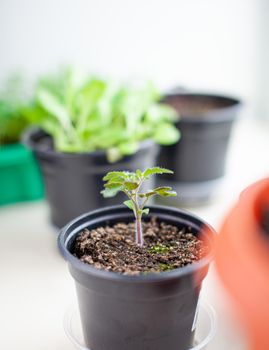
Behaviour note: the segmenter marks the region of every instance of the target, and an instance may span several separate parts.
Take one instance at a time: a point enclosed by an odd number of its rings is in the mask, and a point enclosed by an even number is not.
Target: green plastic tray
[[[34,200],[42,198],[44,194],[43,184],[39,168],[30,150],[26,149],[23,145],[18,143],[10,145],[0,146],[0,205],[18,202]]]

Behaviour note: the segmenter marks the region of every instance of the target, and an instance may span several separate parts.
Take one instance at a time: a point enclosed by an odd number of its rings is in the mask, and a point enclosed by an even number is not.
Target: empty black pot
[[[166,167],[174,171],[174,175],[168,177],[164,175],[160,181],[158,180],[160,185],[170,183],[179,194],[178,198],[174,199],[186,203],[200,202],[208,199],[214,191],[225,171],[226,156],[233,123],[237,115],[241,102],[236,99],[228,97],[206,94],[184,93],[175,93],[166,96],[163,101],[176,109],[180,116],[180,120],[177,125],[181,132],[181,138],[177,144],[170,146],[162,146],[158,161],[158,165]]]
[[[123,206],[114,206],[105,208],[88,213],[76,219],[63,228],[59,236],[58,242],[60,250],[68,263],[69,269],[75,281],[84,336],[86,345],[92,350],[186,350],[192,345],[195,329],[195,317],[201,284],[207,273],[210,260],[210,255],[191,265],[168,272],[137,276],[129,276],[97,269],[80,261],[70,253],[75,237],[85,228],[92,229],[100,226],[109,225],[119,222],[130,222],[134,220],[132,211]],[[209,242],[213,240],[214,230],[198,218],[184,211],[167,207],[152,206],[147,221],[152,215],[160,220],[180,227],[190,227],[193,233],[199,235]]]
[[[145,141],[141,143],[140,148],[134,155],[126,157],[115,163],[108,163],[105,151],[97,151],[89,153],[66,153],[58,152],[53,149],[52,138],[40,130],[33,129],[27,131],[23,137],[23,142],[32,149],[40,165],[45,184],[46,197],[50,206],[51,220],[54,225],[58,227],[63,227],[67,222],[84,213],[100,207],[122,203],[124,196],[120,194],[113,198],[104,199],[100,193],[103,188],[103,183],[102,178],[108,171],[125,170],[133,171],[139,168],[142,170],[155,164],[158,148],[152,141]]]

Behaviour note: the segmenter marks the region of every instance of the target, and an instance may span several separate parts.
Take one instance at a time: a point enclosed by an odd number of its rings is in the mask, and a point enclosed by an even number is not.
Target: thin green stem
[[[138,196],[138,192],[142,182],[142,179],[141,179],[139,184],[135,191],[126,193],[133,204],[133,209],[135,217],[135,225],[136,229],[135,232],[136,238],[136,242],[139,246],[143,246],[143,239],[142,220],[142,211],[139,205]]]
[[[141,209],[143,209],[147,202],[149,198],[146,198],[142,204],[141,207]]]
[[[139,214],[136,218],[136,243],[141,247],[142,247],[144,242],[143,241],[142,221],[142,216]]]

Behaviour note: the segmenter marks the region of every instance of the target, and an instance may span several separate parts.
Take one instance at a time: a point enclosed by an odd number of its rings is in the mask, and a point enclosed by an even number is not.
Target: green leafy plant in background
[[[2,88],[0,91],[0,145],[18,142],[20,138],[22,132],[28,124],[26,118],[22,115],[21,110],[23,106],[25,106],[27,99],[25,81],[20,74],[12,74],[4,83]]]
[[[166,197],[173,196],[177,196],[176,192],[172,191],[172,187],[158,187],[144,192],[140,192],[142,184],[152,176],[158,174],[173,174],[173,171],[164,168],[156,167],[146,169],[143,173],[139,168],[136,172],[119,171],[115,171],[107,173],[103,180],[107,182],[104,185],[105,189],[101,192],[105,198],[114,197],[119,192],[125,193],[128,198],[124,203],[129,209],[133,210],[136,221],[136,242],[139,246],[143,246],[142,214],[149,214],[149,209],[145,207],[149,199],[153,196],[157,195]]]
[[[173,124],[177,119],[176,113],[171,107],[158,102],[161,98],[150,83],[139,89],[125,85],[120,85],[94,77],[80,77],[73,69],[65,69],[55,77],[48,77],[39,81],[37,86],[35,99],[30,107],[24,109],[24,114],[31,121],[53,137],[55,150],[63,152],[89,152],[97,150],[105,150],[109,161],[114,162],[126,155],[131,155],[138,150],[140,141],[152,139],[157,143],[165,145],[175,143],[180,137],[179,132]]]

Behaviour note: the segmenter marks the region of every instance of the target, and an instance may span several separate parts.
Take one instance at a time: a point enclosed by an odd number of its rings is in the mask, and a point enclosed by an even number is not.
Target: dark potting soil
[[[95,229],[90,230],[86,229],[77,236],[72,248],[72,253],[83,262],[92,265],[97,268],[120,273],[127,275],[135,275],[166,271],[185,266],[199,260],[206,255],[208,249],[205,243],[199,239],[187,228],[180,230],[175,226],[163,222],[159,222],[154,218],[149,222],[143,222],[144,239],[144,243],[143,247],[139,247],[135,242],[135,227],[134,223],[118,223],[113,226],[100,227]]]

